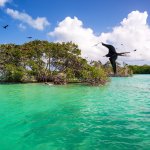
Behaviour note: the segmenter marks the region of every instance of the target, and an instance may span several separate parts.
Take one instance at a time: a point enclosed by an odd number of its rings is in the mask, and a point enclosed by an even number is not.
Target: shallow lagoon
[[[149,150],[150,148],[150,75],[135,75],[134,77],[122,78],[112,78],[112,81],[105,86],[101,87],[92,87],[81,85],[51,86],[40,84],[0,84],[0,142],[1,150],[9,150],[13,149],[18,150]]]

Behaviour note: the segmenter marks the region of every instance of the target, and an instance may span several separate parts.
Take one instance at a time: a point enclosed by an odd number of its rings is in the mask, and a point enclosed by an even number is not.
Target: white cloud
[[[67,42],[68,41],[72,41],[79,45],[79,47],[82,51],[82,56],[85,57],[89,57],[90,59],[97,60],[101,59],[100,60],[104,61],[109,60],[102,57],[109,51],[105,48],[100,44],[99,43],[99,47],[92,47],[92,44],[93,45],[100,41],[106,42],[112,44],[116,47],[118,52],[129,51],[131,52],[130,57],[119,57],[120,60],[125,60],[128,62],[142,60],[149,61],[150,59],[150,28],[148,24],[147,23],[148,13],[146,12],[132,11],[129,15],[120,22],[120,25],[113,28],[112,32],[105,33],[101,33],[99,36],[95,35],[92,29],[84,27],[82,21],[80,20],[76,17],[73,18],[67,17],[62,21],[60,22],[53,32],[50,32],[49,35],[56,38],[56,40],[61,42],[63,41]],[[132,50],[137,49],[136,53]],[[123,42],[123,46],[121,45]]]
[[[18,26],[21,30],[25,30],[26,28],[27,27],[23,24],[21,22]]]
[[[137,51],[131,53],[131,57],[127,58],[130,60],[139,60],[143,59],[146,60],[150,60],[150,28],[148,24],[147,23],[148,14],[149,13],[145,12],[142,13],[138,11],[134,11],[130,13],[127,18],[123,19],[120,26],[116,27],[114,27],[113,32],[109,33],[108,40],[115,44],[117,47],[118,45],[119,50],[124,51],[124,50],[129,51],[135,49],[137,49]],[[125,45],[121,47],[120,44],[120,43],[122,43]]]
[[[102,50],[101,52],[97,47],[93,47],[93,45],[99,41],[100,41],[100,37],[95,36],[92,29],[88,28],[84,28],[83,25],[82,21],[81,21],[76,17],[73,18],[73,19],[69,17],[66,17],[63,21],[58,24],[58,28],[57,26],[54,31],[49,33],[49,35],[56,38],[57,40],[57,41],[61,42],[65,41],[63,42],[71,41],[79,45],[79,47],[82,51],[82,56],[84,57],[88,57],[93,59],[97,59],[104,54]]]
[[[38,17],[35,19],[34,19],[26,13],[19,12],[19,11],[8,8],[6,9],[6,13],[12,17],[12,18],[22,21],[22,22],[27,24],[32,27],[38,30],[44,30],[45,27],[49,25],[50,25],[50,24],[47,19],[46,17]]]
[[[1,7],[5,6],[6,3],[10,1],[11,0],[0,0],[0,7]]]

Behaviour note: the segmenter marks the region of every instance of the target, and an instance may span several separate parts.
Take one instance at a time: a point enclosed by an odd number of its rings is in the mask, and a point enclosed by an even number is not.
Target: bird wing
[[[7,26],[9,25],[6,25],[2,27],[6,28],[9,27]]]
[[[92,46],[96,46],[102,42],[100,42],[94,45]]]
[[[115,75],[116,73],[116,63],[117,55],[110,57],[109,59],[111,63],[114,73]]]
[[[117,52],[118,56],[127,56],[129,55],[125,55],[131,52],[121,52],[123,53],[118,53]]]
[[[114,46],[103,43],[101,44],[109,49],[109,54],[116,54],[116,50],[115,50]]]

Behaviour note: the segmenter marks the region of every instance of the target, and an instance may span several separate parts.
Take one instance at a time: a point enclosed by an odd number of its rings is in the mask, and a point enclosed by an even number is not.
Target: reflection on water
[[[52,86],[47,86],[43,84],[28,84],[0,85],[0,139],[0,143],[2,150],[8,150],[13,148],[16,150],[59,150],[93,150],[97,149],[104,150],[150,150],[150,92],[149,88],[150,82],[150,75],[137,75],[131,78],[112,78],[112,82],[103,87],[91,87],[80,85]]]

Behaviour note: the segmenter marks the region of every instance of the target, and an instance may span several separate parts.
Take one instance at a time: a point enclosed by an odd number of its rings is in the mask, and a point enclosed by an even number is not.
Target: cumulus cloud
[[[108,38],[107,40],[111,41],[113,43],[122,51],[126,50],[131,51],[129,50],[137,49],[137,51],[130,54],[131,56],[127,59],[132,60],[150,60],[150,28],[147,22],[148,14],[146,11],[142,13],[143,12],[135,11],[134,11],[127,15],[129,16],[123,20],[120,24],[121,25],[113,28],[113,32],[109,33]],[[120,42],[124,44],[124,46],[120,46]]]
[[[5,6],[6,3],[10,1],[11,0],[0,0],[0,7],[1,7]]]
[[[68,17],[66,17],[63,21],[58,24],[58,28],[57,26],[54,31],[49,33],[48,35],[49,35],[56,38],[56,41],[63,42],[71,41],[79,45],[79,47],[82,51],[82,56],[85,57],[96,59],[97,59],[105,53],[99,49],[98,48],[93,46],[95,44],[99,41],[100,41],[101,37],[95,36],[92,29],[88,28],[84,28],[83,25],[82,21],[80,20],[76,17],[72,18]]]
[[[148,14],[147,12],[132,11],[129,15],[120,22],[120,25],[112,28],[112,32],[105,33],[101,33],[99,36],[95,35],[93,30],[90,28],[86,28],[83,26],[83,22],[76,17],[73,18],[67,17],[62,21],[60,22],[53,32],[49,32],[49,36],[55,37],[56,41],[63,42],[72,41],[80,46],[79,47],[82,51],[82,55],[83,57],[87,57],[94,60],[99,60],[106,61],[106,60],[103,56],[109,51],[100,44],[99,45],[98,47],[94,47],[93,45],[101,41],[107,43],[112,44],[116,47],[118,52],[129,51],[131,52],[129,57],[120,57],[119,59],[126,62],[143,60],[148,61],[150,60],[150,28],[147,22]],[[136,53],[132,50],[137,49]]]
[[[45,27],[49,25],[50,25],[50,24],[47,19],[46,17],[38,17],[35,19],[34,19],[29,15],[26,13],[19,12],[19,11],[8,8],[6,9],[6,13],[12,17],[12,18],[22,21],[22,22],[27,24],[32,27],[38,30],[44,30]]]

